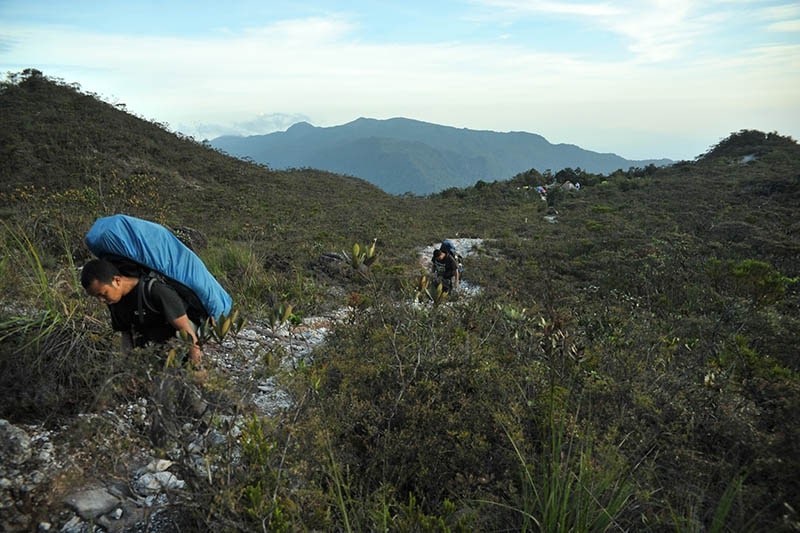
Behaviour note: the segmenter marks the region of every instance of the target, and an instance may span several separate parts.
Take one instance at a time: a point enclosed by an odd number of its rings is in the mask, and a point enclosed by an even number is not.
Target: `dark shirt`
[[[132,332],[134,346],[142,346],[148,342],[161,343],[175,336],[176,330],[170,322],[187,313],[186,306],[181,298],[173,288],[157,279],[152,285],[147,300],[149,306],[142,300],[140,320],[140,311],[139,296],[143,285],[142,281],[117,303],[108,305],[111,315],[112,327],[115,331]]]
[[[440,279],[449,280],[455,276],[458,268],[458,264],[453,256],[446,254],[444,258],[441,260],[435,257],[432,262],[432,270]]]

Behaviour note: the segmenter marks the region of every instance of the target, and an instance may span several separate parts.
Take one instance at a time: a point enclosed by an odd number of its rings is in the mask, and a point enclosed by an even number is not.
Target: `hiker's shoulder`
[[[179,296],[175,288],[163,278],[154,276],[155,277],[147,277],[141,281],[146,284],[146,289],[153,298],[166,298],[179,297]]]

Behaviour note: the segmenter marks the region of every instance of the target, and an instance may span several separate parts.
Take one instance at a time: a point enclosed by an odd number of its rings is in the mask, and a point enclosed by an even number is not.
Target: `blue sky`
[[[378,118],[405,117],[462,128],[540,133],[552,143],[568,143],[599,152],[613,152],[631,159],[655,158],[692,159],[729,134],[742,129],[772,130],[800,141],[800,2],[787,0],[402,0],[317,0],[169,1],[0,0],[0,73],[36,68],[114,103],[124,103],[131,112],[201,140],[224,134],[259,134],[283,129],[303,119],[317,126],[335,126],[363,117]]]

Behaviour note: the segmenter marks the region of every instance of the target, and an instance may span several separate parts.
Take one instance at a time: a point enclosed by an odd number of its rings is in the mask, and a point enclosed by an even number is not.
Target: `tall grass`
[[[727,522],[734,505],[741,494],[744,482],[746,478],[746,474],[737,474],[731,481],[722,495],[714,512],[711,524],[708,529],[709,533],[722,533],[728,529]],[[752,530],[752,524],[748,526],[741,524],[739,531]]]
[[[539,456],[529,456],[521,448],[510,431],[506,429],[506,435],[517,457],[522,477],[519,503],[515,509],[523,518],[522,531],[574,532],[606,531],[623,529],[616,520],[632,502],[635,488],[628,477],[628,473],[614,461],[604,462],[602,458],[594,455],[592,439],[570,432],[565,421],[555,421],[549,425],[549,439],[544,440]]]
[[[23,230],[4,224],[2,230],[3,277],[14,281],[16,301],[10,302],[6,299],[0,313],[0,386],[4,399],[0,415],[15,420],[41,420],[87,408],[96,401],[99,385],[107,380],[109,372],[115,367],[115,360],[111,357],[110,330],[106,322],[95,316],[96,306],[87,300],[78,285],[76,272],[70,254],[65,252],[61,268],[46,269],[40,251]]]

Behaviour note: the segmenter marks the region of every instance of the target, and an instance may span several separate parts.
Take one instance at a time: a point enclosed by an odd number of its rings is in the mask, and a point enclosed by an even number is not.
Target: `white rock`
[[[65,499],[65,503],[74,509],[78,515],[87,520],[90,520],[107,513],[116,507],[120,502],[118,498],[111,494],[104,488],[100,488],[82,491],[72,495]]]
[[[165,459],[157,459],[152,461],[144,467],[139,469],[137,473],[141,474],[146,473],[151,473],[162,472],[166,470],[171,467],[174,463],[172,461]]]
[[[30,436],[22,429],[12,424],[5,420],[0,419],[0,458],[3,463],[16,466],[24,463],[32,457],[31,442]]]
[[[133,490],[140,496],[146,496],[156,494],[162,491],[167,490],[183,489],[186,483],[170,472],[164,471],[160,472],[146,473],[133,481],[132,486]]]

